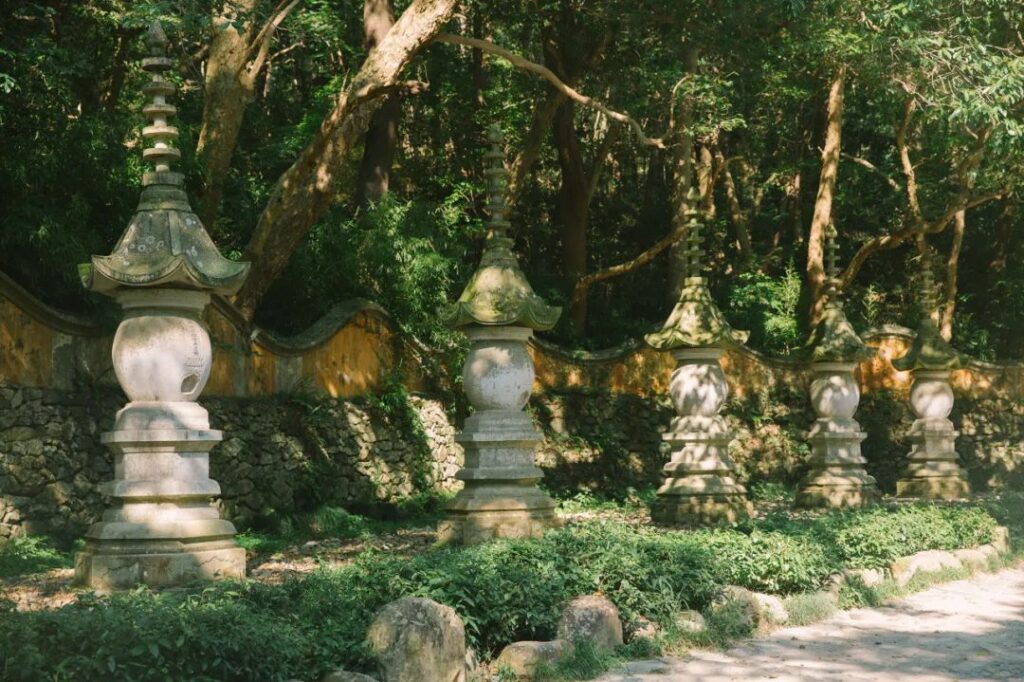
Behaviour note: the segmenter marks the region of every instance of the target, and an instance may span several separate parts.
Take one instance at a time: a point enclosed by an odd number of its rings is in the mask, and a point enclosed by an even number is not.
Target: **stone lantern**
[[[444,312],[443,323],[466,333],[472,343],[463,368],[464,389],[475,411],[456,438],[465,450],[465,466],[455,475],[466,484],[446,509],[446,518],[438,528],[441,541],[473,544],[494,538],[535,536],[557,523],[554,501],[536,485],[544,474],[534,463],[534,450],[543,438],[524,409],[533,390],[534,366],[526,345],[533,332],[552,329],[560,314],[560,308],[550,306],[535,293],[520,268],[507,233],[510,225],[506,217],[505,195],[506,181],[500,131],[494,126],[487,132],[490,149],[486,151],[489,223],[481,262],[459,299]]]
[[[705,279],[701,276],[702,242],[699,212],[691,207],[688,211],[689,227],[685,252],[686,276],[678,301],[663,328],[644,337],[651,347],[671,353],[678,363],[670,379],[670,394],[677,414],[663,438],[671,445],[671,458],[663,469],[666,478],[659,490],[651,511],[652,520],[662,523],[695,523],[734,522],[750,514],[750,507],[745,488],[734,479],[734,465],[727,450],[733,436],[720,412],[728,393],[728,385],[719,361],[728,345],[745,342],[749,333],[733,330],[713,301]],[[696,193],[691,189],[688,206],[697,205]]]
[[[926,247],[922,259],[922,291],[921,296],[923,313],[914,342],[906,355],[893,361],[893,366],[900,371],[910,371],[912,375],[910,404],[917,419],[912,424],[908,438],[912,445],[906,470],[897,483],[897,496],[943,499],[955,499],[967,496],[971,490],[955,450],[955,440],[958,434],[949,418],[954,402],[954,394],[950,383],[951,371],[962,367],[963,357],[946,342],[931,314],[936,308],[934,281]]]
[[[860,390],[854,372],[859,362],[874,357],[874,351],[865,345],[845,316],[838,286],[836,230],[831,226],[827,235],[827,253],[828,299],[820,321],[814,329],[806,347],[814,375],[810,388],[810,399],[817,418],[808,435],[811,446],[810,470],[797,492],[795,503],[801,507],[858,507],[875,500],[878,495],[875,479],[866,472],[860,444],[866,436],[854,418],[860,399]]]
[[[115,374],[130,402],[117,413],[114,430],[102,434],[102,440],[114,453],[114,480],[103,486],[112,504],[86,534],[85,548],[75,557],[77,581],[98,590],[122,589],[141,584],[157,587],[176,586],[200,579],[243,578],[245,573],[245,553],[234,540],[235,526],[221,518],[212,500],[221,490],[209,476],[209,450],[223,438],[220,431],[210,429],[207,411],[196,402],[209,377],[212,361],[211,342],[201,317],[213,293],[229,295],[240,289],[250,265],[224,259],[192,210],[183,187],[183,175],[170,169],[181,153],[170,144],[177,138],[177,129],[167,124],[177,109],[167,101],[176,88],[161,75],[173,66],[166,54],[167,38],[158,23],[151,26],[147,38],[150,54],[141,65],[152,77],[142,90],[150,100],[142,109],[150,123],[142,131],[144,160],[153,166],[143,177],[143,191],[135,214],[110,256],[96,256],[78,268],[85,288],[116,298],[124,313],[113,342],[112,355]]]

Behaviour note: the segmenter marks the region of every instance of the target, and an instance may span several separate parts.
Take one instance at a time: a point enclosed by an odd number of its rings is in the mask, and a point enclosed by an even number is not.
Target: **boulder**
[[[718,613],[725,609],[736,608],[740,627],[751,630],[757,628],[761,621],[761,604],[750,590],[736,586],[727,586],[721,590],[711,603],[711,613]]]
[[[789,618],[788,613],[782,600],[778,597],[771,595],[759,593],[752,593],[753,597],[758,603],[761,622],[773,625],[781,625],[786,623]]]
[[[996,526],[993,530],[991,543],[1001,555],[1009,552],[1010,547],[1009,534],[1008,528],[1004,526]]]
[[[464,625],[453,609],[428,599],[404,597],[385,606],[375,617],[367,633],[367,640],[377,660],[382,682],[464,682],[466,678],[466,650]]]
[[[629,637],[630,641],[637,639],[654,639],[657,635],[659,629],[657,623],[640,615],[630,630]]]
[[[983,570],[988,567],[989,560],[989,556],[983,551],[977,548],[972,548],[968,549],[953,550],[952,554],[965,566],[974,570]]]
[[[618,609],[611,601],[604,597],[596,595],[589,595],[573,599],[564,609],[559,622],[557,631],[559,639],[572,645],[582,641],[591,643],[596,649],[610,650],[623,644],[623,632]]]
[[[998,557],[1000,553],[996,547],[990,543],[978,547],[977,550],[988,558]]]
[[[842,574],[844,581],[857,580],[867,587],[874,587],[884,582],[886,576],[884,569],[876,568],[860,568],[858,569],[846,569]]]
[[[682,633],[696,633],[704,631],[706,627],[705,619],[700,612],[693,610],[682,610],[675,615],[674,619],[674,623],[677,630]]]
[[[569,648],[566,643],[560,640],[552,641],[523,641],[513,643],[505,647],[494,662],[493,667],[498,670],[506,669],[514,673],[518,679],[532,680],[541,664],[553,665],[568,652]]]
[[[907,584],[915,574],[935,572],[945,569],[959,569],[963,567],[961,562],[950,552],[939,550],[926,550],[907,557],[903,557],[896,560],[890,565],[890,572],[898,585],[903,586]]]

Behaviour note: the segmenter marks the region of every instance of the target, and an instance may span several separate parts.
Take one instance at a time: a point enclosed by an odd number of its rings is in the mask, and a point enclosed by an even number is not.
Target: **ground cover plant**
[[[373,613],[390,601],[408,595],[428,597],[452,606],[463,618],[470,643],[485,660],[514,640],[552,638],[562,605],[572,597],[596,592],[607,595],[620,609],[628,630],[641,616],[657,620],[682,608],[703,609],[721,587],[731,584],[783,595],[798,595],[820,588],[829,575],[844,567],[879,566],[894,557],[926,549],[950,549],[987,543],[997,520],[980,504],[921,504],[818,514],[769,514],[731,529],[668,530],[601,518],[574,522],[539,539],[499,541],[470,548],[438,547],[407,559],[370,548],[342,567],[324,567],[304,577],[269,585],[252,580],[156,594],[143,589],[106,598],[83,594],[72,604],[50,611],[21,612],[8,605],[0,615],[0,678],[14,680],[110,679],[279,680],[294,678],[311,679],[339,665],[352,669],[370,669],[374,665],[362,641]],[[348,532],[356,522],[347,518],[338,527]]]

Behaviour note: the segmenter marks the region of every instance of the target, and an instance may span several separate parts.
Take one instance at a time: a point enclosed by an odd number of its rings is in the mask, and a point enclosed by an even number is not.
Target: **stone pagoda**
[[[830,225],[826,240],[827,302],[820,321],[813,330],[805,349],[814,374],[810,389],[810,400],[818,418],[807,435],[811,445],[810,470],[797,492],[795,503],[801,507],[858,507],[875,500],[878,496],[876,481],[864,468],[866,461],[861,453],[861,442],[867,437],[854,417],[860,400],[860,390],[854,372],[859,362],[874,357],[874,351],[865,345],[845,316],[838,281],[836,230]]]
[[[677,414],[663,438],[671,445],[671,460],[664,466],[665,480],[651,509],[652,520],[663,524],[733,522],[750,514],[745,488],[734,479],[734,465],[727,450],[733,436],[720,412],[728,393],[728,385],[719,361],[728,345],[745,342],[749,333],[733,330],[713,301],[705,279],[701,275],[703,256],[699,210],[692,208],[687,210],[688,220],[687,244],[684,253],[686,276],[678,301],[663,328],[644,337],[654,349],[670,352],[678,363],[670,379],[670,394]],[[688,206],[693,207],[698,203],[695,191],[691,190]]]
[[[917,497],[939,499],[955,499],[967,496],[971,490],[955,450],[955,440],[958,434],[948,417],[955,401],[950,381],[952,370],[962,367],[963,357],[944,340],[932,315],[938,306],[928,247],[922,252],[921,293],[922,316],[914,342],[906,355],[893,361],[893,366],[900,371],[910,371],[912,375],[910,404],[917,419],[912,423],[908,438],[912,445],[906,470],[897,483],[897,496]]]
[[[465,466],[455,475],[466,484],[449,505],[439,531],[441,541],[473,544],[493,538],[535,536],[557,523],[554,501],[536,485],[544,474],[534,463],[534,451],[543,438],[524,409],[530,397],[535,376],[532,359],[525,344],[534,332],[553,328],[562,309],[549,305],[535,293],[520,268],[507,233],[510,226],[506,216],[505,191],[507,182],[500,130],[493,126],[488,132],[489,150],[485,153],[489,220],[481,263],[458,300],[445,311],[443,321],[448,326],[463,330],[472,343],[463,368],[464,389],[475,411],[456,438],[465,450]]]
[[[150,123],[142,129],[143,157],[153,168],[143,175],[143,188],[136,212],[110,256],[96,256],[78,268],[84,287],[115,298],[124,312],[113,341],[112,356],[116,377],[130,402],[117,413],[114,428],[101,436],[114,455],[114,480],[103,486],[111,501],[101,520],[88,530],[84,549],[76,557],[77,581],[98,590],[122,589],[141,584],[157,587],[179,586],[200,579],[243,578],[245,573],[245,553],[234,540],[235,527],[221,518],[212,501],[221,491],[209,474],[209,450],[223,438],[220,431],[210,429],[207,411],[196,402],[209,377],[212,361],[211,342],[201,317],[213,293],[231,295],[239,289],[248,274],[249,264],[224,259],[191,208],[183,186],[183,175],[170,169],[181,154],[172,144],[179,133],[167,123],[177,110],[167,100],[176,87],[162,75],[173,66],[166,54],[167,39],[159,24],[152,25],[146,38],[151,55],[143,59],[141,67],[152,75],[142,90],[150,100],[142,109]]]

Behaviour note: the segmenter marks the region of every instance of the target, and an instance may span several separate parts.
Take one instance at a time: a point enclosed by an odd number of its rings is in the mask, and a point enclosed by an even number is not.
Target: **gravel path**
[[[827,681],[972,682],[978,680],[1024,680],[1024,569],[1016,568],[937,586],[884,607],[845,611],[812,626],[783,629],[724,652],[694,651],[684,659],[661,659],[636,662],[600,678],[600,682],[665,682],[679,680],[710,682],[775,680],[780,682]]]

